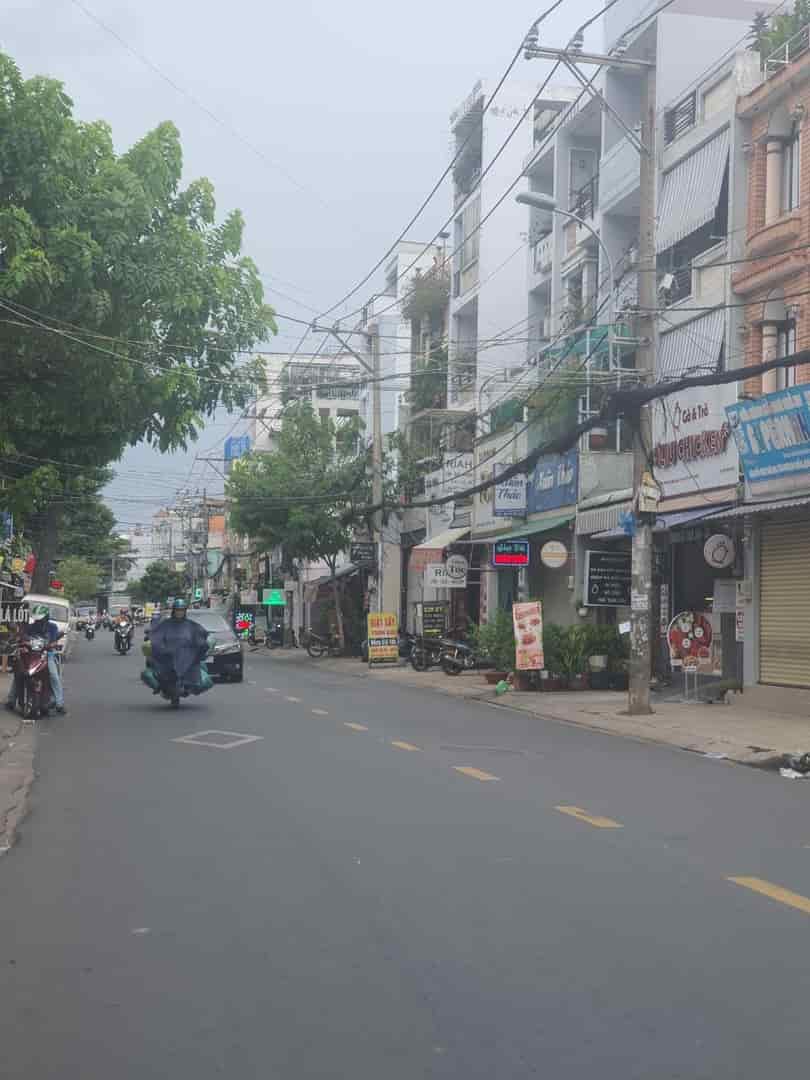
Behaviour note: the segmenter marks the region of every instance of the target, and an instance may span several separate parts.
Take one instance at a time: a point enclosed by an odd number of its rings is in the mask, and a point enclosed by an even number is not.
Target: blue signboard
[[[540,457],[528,480],[527,507],[529,514],[558,508],[576,503],[578,494],[578,453],[575,448],[564,454],[558,455],[545,455]]]
[[[810,490],[810,386],[798,386],[725,407],[729,425],[735,440],[750,495],[755,498],[765,498],[787,493],[800,493]]]
[[[224,458],[227,463],[240,458],[250,450],[250,439],[249,435],[245,434],[241,436],[226,438],[224,446]]]

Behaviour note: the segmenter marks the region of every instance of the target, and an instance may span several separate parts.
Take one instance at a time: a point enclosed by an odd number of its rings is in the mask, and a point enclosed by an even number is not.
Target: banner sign
[[[429,564],[425,569],[424,583],[425,587],[442,588],[466,588],[467,582],[467,560],[462,556],[452,556],[444,563]]]
[[[247,610],[236,609],[233,616],[234,628],[237,637],[247,639],[251,634],[255,628],[255,616],[254,612]]]
[[[539,458],[528,480],[527,504],[529,514],[576,504],[578,493],[578,453],[575,449],[560,455],[545,455]]]
[[[604,607],[631,607],[631,552],[588,550],[586,554],[585,577],[585,605]]]
[[[762,499],[781,494],[800,494],[810,489],[810,386],[798,386],[768,394],[750,401],[741,401],[728,406],[725,411],[740,456],[740,460],[751,497]]]
[[[368,612],[367,619],[368,651],[369,664],[380,663],[397,663],[399,658],[398,622],[396,614],[390,613]]]
[[[500,483],[496,483],[494,489],[494,497],[493,512],[496,517],[508,517],[525,516],[527,509],[527,489],[526,474],[520,473]],[[510,466],[502,463],[496,463],[493,468],[496,477]]]
[[[516,670],[541,670],[544,666],[542,608],[540,601],[512,604],[514,634],[516,646]]]
[[[507,567],[511,568],[528,567],[530,559],[530,543],[528,539],[518,539],[514,540],[493,540],[492,563],[493,567]]]
[[[727,415],[728,407],[738,400],[736,383],[715,386],[691,388],[656,400],[652,405],[653,460],[655,477],[664,499],[679,496],[699,496],[700,492],[717,488],[735,486],[738,481],[738,456]]]
[[[421,602],[421,630],[424,637],[442,637],[446,630],[446,619],[447,605],[442,602]]]
[[[350,562],[356,566],[361,567],[373,567],[376,563],[376,549],[377,545],[373,542],[353,542],[350,546]]]

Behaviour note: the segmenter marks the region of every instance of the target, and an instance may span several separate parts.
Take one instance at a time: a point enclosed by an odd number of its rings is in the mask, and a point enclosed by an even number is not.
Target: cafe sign
[[[691,388],[656,400],[652,406],[653,454],[654,473],[663,498],[698,494],[702,491],[736,486],[738,478],[738,455],[726,409],[737,401],[737,388],[735,383],[714,386]]]

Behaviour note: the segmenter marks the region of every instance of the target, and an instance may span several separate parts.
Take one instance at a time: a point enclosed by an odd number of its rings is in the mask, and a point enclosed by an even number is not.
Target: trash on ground
[[[788,754],[784,756],[784,766],[788,769],[792,770],[802,775],[810,774],[810,752],[806,752],[801,754]]]
[[[710,759],[715,760],[728,760],[728,754],[721,752],[706,752],[704,756]]]
[[[810,774],[798,772],[794,769],[787,767],[781,767],[779,770],[780,774],[783,778],[796,779],[810,779]]]
[[[495,688],[495,692],[497,696],[502,695],[511,689],[509,683],[505,680],[501,680],[496,684]]]

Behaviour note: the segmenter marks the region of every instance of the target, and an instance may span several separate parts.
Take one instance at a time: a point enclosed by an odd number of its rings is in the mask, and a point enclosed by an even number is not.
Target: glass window
[[[777,355],[780,358],[788,356],[796,352],[796,327],[794,321],[787,321],[779,326],[777,337]],[[777,368],[777,385],[779,389],[786,389],[795,385],[796,377],[796,367]]]
[[[790,138],[786,143],[783,151],[782,198],[782,211],[786,212],[795,209],[799,206],[800,141],[799,127],[794,123]]]

